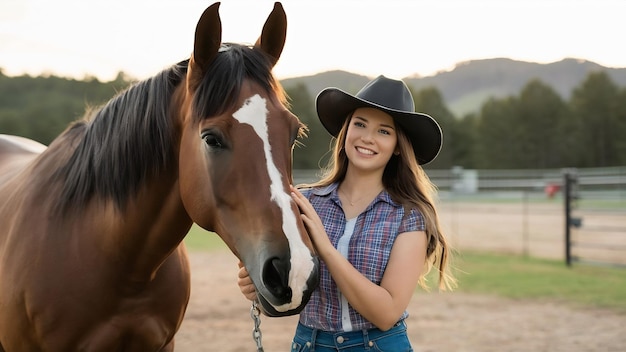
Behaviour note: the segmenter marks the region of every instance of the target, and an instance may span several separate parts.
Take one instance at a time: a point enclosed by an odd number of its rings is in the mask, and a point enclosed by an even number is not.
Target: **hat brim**
[[[420,165],[426,164],[434,160],[441,150],[443,138],[441,129],[439,125],[431,116],[421,113],[394,110],[368,101],[363,100],[337,88],[326,88],[317,95],[316,102],[316,107],[318,116],[320,121],[324,127],[333,137],[337,137],[343,125],[349,114],[357,108],[368,107],[379,109],[387,113],[393,117],[395,122],[401,127],[412,143],[416,158]]]

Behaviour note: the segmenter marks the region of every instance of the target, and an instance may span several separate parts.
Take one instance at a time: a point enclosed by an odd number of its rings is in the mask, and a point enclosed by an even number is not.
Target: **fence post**
[[[529,249],[528,218],[528,205],[529,199],[528,201],[529,195],[527,190],[523,190],[523,215],[522,224],[523,252],[523,256],[528,259],[530,250]]]
[[[571,205],[571,179],[569,170],[565,170],[563,176],[564,174],[564,193],[565,227],[565,259],[567,267],[571,267],[571,231],[570,227]]]
[[[578,185],[578,175],[576,169],[564,169],[564,198],[565,220],[565,257],[567,266],[571,266],[572,262],[571,247],[572,247],[571,228],[574,227],[580,227],[582,223],[581,218],[572,218],[572,203],[579,198],[578,190],[576,186]]]

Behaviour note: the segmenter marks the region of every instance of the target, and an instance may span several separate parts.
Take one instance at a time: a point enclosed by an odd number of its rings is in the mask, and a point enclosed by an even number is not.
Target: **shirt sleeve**
[[[424,218],[421,212],[418,209],[414,208],[405,216],[404,216],[399,228],[398,233],[410,232],[417,231],[424,231],[426,230]]]

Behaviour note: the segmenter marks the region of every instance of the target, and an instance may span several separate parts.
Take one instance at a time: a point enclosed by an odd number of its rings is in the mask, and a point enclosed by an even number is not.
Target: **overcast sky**
[[[397,79],[416,74],[426,77],[442,70],[451,70],[457,63],[469,60],[502,57],[534,62],[547,63],[570,57],[590,60],[608,67],[626,67],[626,50],[623,43],[626,32],[626,1],[616,0],[366,0],[284,0],[283,4],[288,18],[287,43],[274,73],[280,78],[309,75],[329,70],[339,69],[372,77],[383,74]],[[136,78],[146,78],[189,56],[193,48],[193,39],[196,23],[203,10],[213,2],[196,0],[0,0],[0,66],[7,75],[50,73],[80,79],[88,75],[111,81],[121,70]],[[223,0],[220,9],[223,28],[223,41],[253,43],[257,38],[274,2],[270,0]]]

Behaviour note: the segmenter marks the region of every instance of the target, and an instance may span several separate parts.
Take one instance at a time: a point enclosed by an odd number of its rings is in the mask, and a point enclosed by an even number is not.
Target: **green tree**
[[[619,140],[625,137],[619,134],[620,126],[623,122],[619,116],[620,106],[624,102],[619,100],[619,89],[605,71],[590,73],[580,86],[574,89],[570,103],[572,114],[572,119],[569,123],[569,130],[573,133],[571,145],[579,157],[572,166],[581,167],[590,167],[617,166],[622,157],[619,153]]]
[[[626,165],[626,104],[623,102],[626,102],[626,88],[622,88],[619,92],[616,98],[616,118],[615,133],[618,137],[615,141],[616,156],[617,155],[616,165]]]
[[[73,121],[82,117],[87,106],[97,106],[107,101],[118,91],[128,86],[129,82],[123,80],[125,76],[121,73],[115,81],[103,83],[92,77],[82,81],[51,76],[32,77],[25,75],[14,77],[7,77],[0,73],[0,133],[13,134],[27,137],[48,144],[57,136]]]
[[[428,87],[416,92],[412,91],[415,103],[416,111],[428,114],[438,122],[443,132],[443,145],[440,153],[434,161],[427,165],[428,168],[435,169],[449,168],[456,165],[462,161],[463,148],[467,148],[462,143],[462,138],[458,137],[460,133],[456,127],[455,118],[453,114],[447,107],[439,90],[433,87]]]
[[[517,98],[512,97],[502,99],[490,98],[482,106],[476,127],[475,154],[473,159],[477,168],[495,169],[496,168],[517,168],[516,163],[512,156],[518,154],[517,148],[515,143],[517,136],[513,128],[514,115],[517,109]]]
[[[456,165],[469,169],[476,168],[476,154],[477,128],[479,120],[477,113],[470,113],[455,121],[455,128],[458,132],[456,136],[455,151]]]
[[[290,111],[295,114],[308,129],[307,136],[301,139],[294,149],[294,169],[316,169],[320,167],[320,161],[329,149],[331,136],[324,128],[318,120],[314,102],[305,85],[302,83],[285,90],[290,99]]]
[[[562,159],[560,154],[565,151],[559,149],[559,141],[567,136],[561,136],[559,130],[567,111],[566,105],[558,94],[550,87],[536,79],[530,81],[521,91],[516,107],[518,111],[512,114],[512,120],[511,129],[515,131],[515,141],[517,154],[512,156],[518,168],[549,168],[562,166]]]

